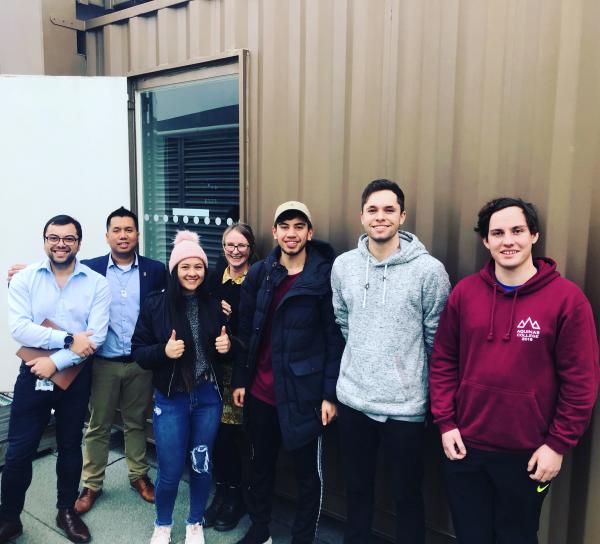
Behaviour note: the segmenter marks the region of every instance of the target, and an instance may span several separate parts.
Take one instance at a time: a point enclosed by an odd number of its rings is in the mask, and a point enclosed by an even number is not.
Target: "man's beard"
[[[72,252],[70,252],[64,261],[60,262],[55,260],[54,256],[51,252],[49,256],[50,260],[55,267],[61,269],[68,268],[73,261],[75,260],[76,256],[77,255]]]
[[[373,236],[369,236],[369,241],[372,241],[373,243],[380,244],[385,244],[396,238],[398,238],[398,229],[396,230],[391,232],[390,235],[386,236],[375,237]]]
[[[285,246],[286,245],[280,245],[281,252],[289,256],[293,256],[297,255],[303,251],[307,244],[306,240],[303,244],[299,244],[293,251],[288,250]]]

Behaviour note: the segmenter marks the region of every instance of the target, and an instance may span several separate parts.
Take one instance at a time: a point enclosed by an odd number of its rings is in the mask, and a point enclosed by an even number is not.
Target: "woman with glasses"
[[[155,497],[156,519],[151,544],[169,544],[171,540],[172,517],[179,484],[186,462],[190,463],[189,479],[190,503],[185,544],[204,544],[202,524],[206,503],[210,492],[212,467],[212,451],[222,412],[222,396],[217,377],[220,372],[220,359],[231,349],[231,341],[226,329],[226,317],[223,313],[220,301],[210,295],[204,281],[207,269],[207,257],[200,245],[196,234],[189,231],[177,233],[169,262],[169,275],[166,290],[149,295],[144,301],[132,340],[132,356],[142,368],[152,370],[155,392],[153,424],[158,462]]]
[[[243,440],[241,434],[242,412],[240,408],[234,406],[232,400],[231,378],[233,363],[230,359],[223,366],[224,409],[214,449],[214,460],[215,493],[212,504],[206,509],[204,527],[213,527],[218,531],[228,531],[236,527],[245,512],[241,483],[242,477],[242,458],[239,445]],[[251,264],[256,260],[254,235],[250,225],[239,223],[226,228],[222,239],[225,258],[219,260],[214,273],[210,275],[209,284],[211,294],[222,301],[223,310],[228,317],[231,331],[235,335],[237,331],[238,315],[241,285]]]

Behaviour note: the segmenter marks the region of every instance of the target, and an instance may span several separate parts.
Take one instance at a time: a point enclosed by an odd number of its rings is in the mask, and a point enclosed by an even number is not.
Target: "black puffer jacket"
[[[303,271],[277,307],[273,318],[271,343],[272,347],[272,365],[278,414],[284,446],[290,450],[299,448],[321,433],[323,429],[320,418],[320,407],[323,399],[335,402],[335,391],[344,344],[343,338],[334,318],[330,281],[331,264],[334,257],[332,247],[323,242],[313,241],[307,245],[307,258]],[[279,263],[280,249],[276,247],[268,257],[252,266],[242,286],[238,335],[242,345],[232,380],[234,387],[246,387],[248,394],[255,376],[261,338],[274,290],[287,275],[287,270]]]
[[[145,300],[140,312],[132,340],[132,355],[135,361],[144,369],[153,370],[153,385],[164,395],[169,397],[172,393],[171,389],[174,383],[181,383],[181,359],[169,359],[165,353],[165,347],[171,335],[173,328],[169,313],[166,291],[151,293]],[[226,317],[222,311],[220,301],[213,297],[206,295],[199,305],[199,313],[201,328],[201,336],[204,350],[217,379],[220,383],[220,361],[224,356],[218,354],[215,347],[215,340],[221,333],[221,327],[226,324]],[[229,335],[232,346],[230,352],[232,356],[236,355],[239,344],[236,338]]]

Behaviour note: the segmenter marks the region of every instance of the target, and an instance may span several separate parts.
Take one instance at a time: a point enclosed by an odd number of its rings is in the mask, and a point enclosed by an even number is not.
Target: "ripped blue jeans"
[[[156,390],[153,414],[153,422],[158,462],[158,472],[155,491],[156,525],[173,525],[173,512],[179,485],[186,464],[189,460],[190,509],[187,524],[202,523],[211,485],[212,473],[212,451],[222,412],[222,402],[215,383],[203,382],[195,387],[191,393],[175,393],[169,399]]]

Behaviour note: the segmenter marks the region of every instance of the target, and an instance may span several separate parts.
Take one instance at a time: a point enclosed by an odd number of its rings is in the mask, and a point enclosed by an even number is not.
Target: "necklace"
[[[128,294],[127,290],[128,284],[133,274],[129,274],[133,268],[133,262],[126,272],[115,264],[115,267],[127,274],[127,279],[125,283],[122,282],[117,272],[113,270],[114,277],[115,277],[120,287],[120,294],[122,298],[127,298]]]

